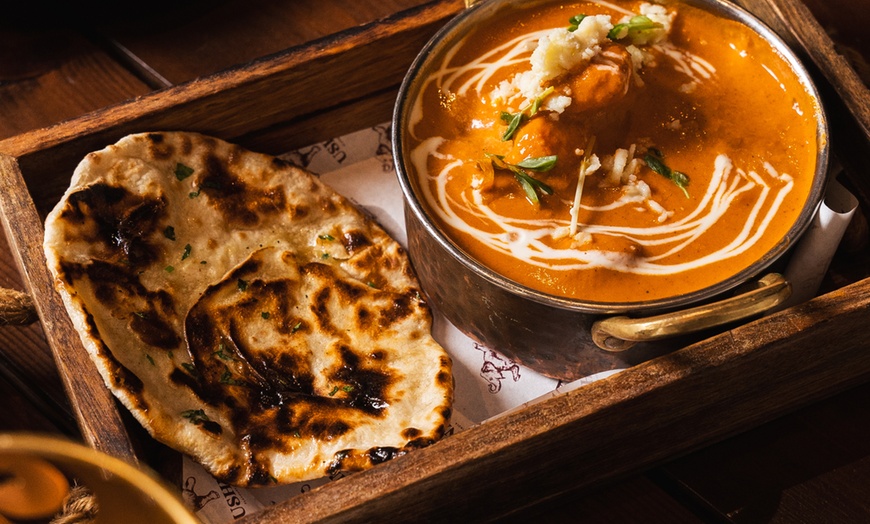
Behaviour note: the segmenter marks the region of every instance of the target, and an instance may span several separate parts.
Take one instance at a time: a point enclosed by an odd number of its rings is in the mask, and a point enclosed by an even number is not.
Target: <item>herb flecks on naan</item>
[[[258,485],[309,479],[344,470],[361,470],[442,437],[452,404],[451,360],[430,335],[431,318],[403,249],[370,219],[311,174],[271,156],[255,153],[217,139],[190,133],[153,133],[128,136],[106,149],[88,155],[76,170],[70,188],[46,221],[45,255],[67,310],[108,386],[155,438],[195,458],[219,479],[238,485]]]

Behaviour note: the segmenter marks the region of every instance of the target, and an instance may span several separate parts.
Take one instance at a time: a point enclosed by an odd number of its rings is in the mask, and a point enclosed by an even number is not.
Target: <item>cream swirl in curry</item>
[[[559,296],[599,302],[632,302],[673,296],[705,288],[743,270],[779,243],[803,209],[813,182],[817,153],[817,103],[783,58],[766,41],[745,26],[684,4],[580,2],[510,10],[468,35],[441,58],[415,100],[409,122],[410,164],[431,214],[458,245],[483,264],[528,287]]]

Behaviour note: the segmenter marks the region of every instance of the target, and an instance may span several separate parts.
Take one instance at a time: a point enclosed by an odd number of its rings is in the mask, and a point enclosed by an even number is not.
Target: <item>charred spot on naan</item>
[[[220,480],[240,485],[273,484],[321,477],[333,463],[358,470],[442,437],[452,401],[449,358],[428,332],[432,321],[404,251],[370,218],[307,172],[269,156],[254,153],[216,139],[188,133],[135,134],[102,151],[88,155],[77,170],[70,188],[46,221],[46,257],[68,311],[107,384],[154,437],[194,457]],[[360,459],[335,460],[344,455]]]
[[[149,133],[143,136],[148,142],[148,152],[152,158],[160,160],[165,160],[181,156],[187,156],[193,151],[193,142],[190,136],[181,135],[174,137],[175,140],[167,140],[164,133]],[[209,144],[212,149],[217,142],[208,137],[204,137],[203,144]]]
[[[360,343],[375,344],[382,331],[403,316],[394,314],[398,303],[405,309],[406,297],[382,291],[338,275],[340,268],[326,264],[298,261],[291,253],[272,248],[258,250],[220,282],[208,288],[186,317],[185,332],[190,357],[201,381],[197,386],[204,403],[229,407],[236,429],[245,434],[256,434],[259,441],[269,441],[272,446],[291,435],[328,439],[344,434],[356,426],[384,416],[386,408],[402,395],[392,389],[401,377],[384,358],[372,358],[371,347],[359,347]],[[358,310],[385,312],[376,323],[360,326]]]
[[[126,396],[129,403],[142,410],[147,411],[148,405],[144,398],[144,383],[135,373],[121,363],[102,340],[99,330],[92,314],[87,312],[87,308],[83,305],[86,321],[86,328],[96,342],[96,352],[101,358],[107,369],[107,377],[114,387],[119,388],[126,392]]]
[[[241,176],[235,175],[240,170],[232,169],[225,158],[210,154],[203,159],[204,170],[196,175],[196,182],[202,193],[209,197],[208,201],[224,218],[227,224],[233,226],[254,227],[262,221],[263,217],[286,212],[291,210],[286,199],[284,190],[278,186],[259,188],[245,182]],[[305,209],[293,208],[294,213],[305,215]]]
[[[93,260],[85,264],[66,261],[61,262],[63,279],[70,285],[75,285],[77,281],[84,279],[95,299],[104,307],[118,315],[128,314],[128,328],[145,344],[165,350],[172,350],[181,347],[181,341],[176,328],[178,316],[172,296],[164,290],[149,290],[141,283],[138,272],[127,265],[120,265],[100,260]]]
[[[79,240],[105,246],[111,258],[137,268],[149,265],[158,257],[159,251],[149,239],[167,214],[165,197],[145,197],[131,192],[125,188],[105,183],[96,183],[70,194],[60,215],[60,220],[67,222],[71,225],[70,230],[79,232]]]
[[[363,232],[356,230],[358,231],[349,231],[344,233],[341,238],[341,241],[347,253],[352,255],[363,247],[367,247],[372,245],[371,241]]]

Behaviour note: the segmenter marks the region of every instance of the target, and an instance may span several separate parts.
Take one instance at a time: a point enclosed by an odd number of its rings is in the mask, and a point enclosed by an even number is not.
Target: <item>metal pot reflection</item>
[[[469,337],[540,373],[564,380],[572,380],[602,371],[633,365],[681,346],[714,328],[750,318],[788,298],[791,286],[777,274],[761,275],[783,256],[808,225],[822,198],[828,159],[827,122],[811,78],[793,52],[776,35],[748,13],[722,0],[698,0],[685,2],[744,23],[768,40],[786,59],[816,101],[818,150],[815,177],[807,203],[783,240],[745,270],[716,284],[690,294],[645,302],[622,304],[592,303],[550,295],[518,284],[482,265],[451,240],[431,217],[410,169],[405,135],[413,105],[423,82],[439,59],[475,26],[484,22],[498,11],[511,5],[530,4],[516,0],[484,0],[463,12],[441,29],[417,56],[401,86],[393,116],[393,155],[404,197],[410,257],[432,306]],[[740,285],[750,289],[736,298],[731,295]]]

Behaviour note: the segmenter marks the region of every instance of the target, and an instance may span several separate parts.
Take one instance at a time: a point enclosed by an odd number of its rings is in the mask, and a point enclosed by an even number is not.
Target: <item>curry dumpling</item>
[[[713,288],[787,248],[792,228],[811,206],[819,154],[818,100],[782,54],[749,27],[687,2],[607,1],[513,3],[472,28],[445,51],[431,52],[414,92],[402,152],[409,160],[408,173],[427,213],[456,246],[480,264],[528,289],[569,300],[622,305],[669,300]]]

